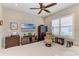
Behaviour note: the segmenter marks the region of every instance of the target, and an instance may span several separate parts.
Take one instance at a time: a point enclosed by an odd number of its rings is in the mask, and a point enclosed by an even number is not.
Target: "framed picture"
[[[0,20],[0,25],[4,24],[3,23],[3,20]]]
[[[18,24],[15,22],[11,22],[10,25],[10,29],[13,30],[17,30],[18,28]]]

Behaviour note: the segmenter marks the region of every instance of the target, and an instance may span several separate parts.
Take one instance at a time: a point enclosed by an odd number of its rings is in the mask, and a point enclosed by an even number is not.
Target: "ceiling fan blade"
[[[52,3],[46,6],[44,7],[46,8],[56,5],[58,3]]]
[[[29,8],[32,9],[41,9],[39,8]]]
[[[38,13],[39,15],[42,11],[42,8]]]
[[[43,7],[43,3],[39,3],[41,9]]]
[[[44,11],[45,11],[49,13],[50,13],[50,11],[45,9]]]

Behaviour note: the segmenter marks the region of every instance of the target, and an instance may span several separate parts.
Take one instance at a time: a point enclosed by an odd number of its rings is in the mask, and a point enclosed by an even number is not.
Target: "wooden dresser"
[[[13,35],[15,36],[10,36],[5,38],[5,48],[7,48],[15,46],[19,46],[20,44],[20,36],[18,35]]]
[[[37,41],[35,36],[30,36],[32,37],[28,36],[23,36],[21,39],[21,45],[32,43]]]
[[[30,43],[29,37],[27,36],[23,36],[21,39],[21,45],[28,44]]]

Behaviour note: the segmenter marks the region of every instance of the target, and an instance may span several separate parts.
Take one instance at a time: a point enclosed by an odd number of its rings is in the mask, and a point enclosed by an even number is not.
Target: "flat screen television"
[[[35,29],[35,24],[31,24],[23,23],[22,25],[21,23],[21,28],[24,29]]]

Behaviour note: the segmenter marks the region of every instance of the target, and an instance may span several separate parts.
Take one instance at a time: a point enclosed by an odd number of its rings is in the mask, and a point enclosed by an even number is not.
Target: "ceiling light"
[[[17,6],[18,6],[18,4],[14,4]]]

